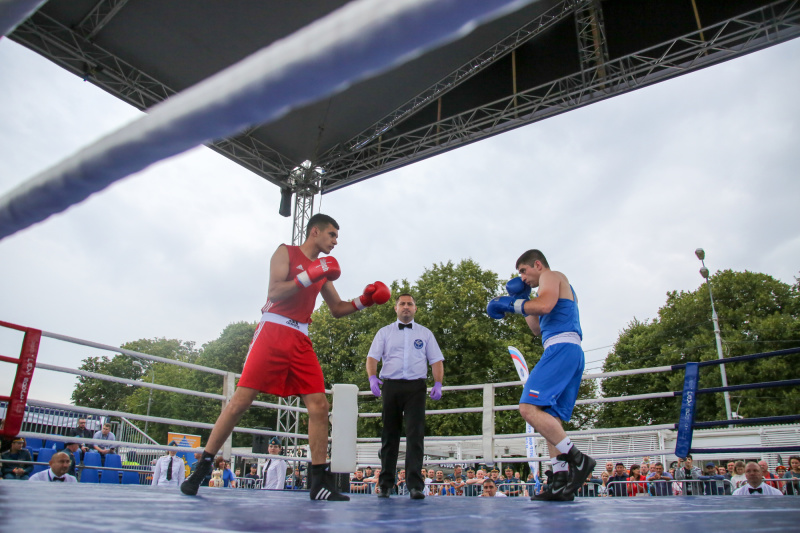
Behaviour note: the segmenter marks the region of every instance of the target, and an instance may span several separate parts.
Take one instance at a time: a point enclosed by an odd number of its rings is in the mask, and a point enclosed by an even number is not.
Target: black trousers
[[[405,418],[406,438],[406,482],[409,490],[416,489],[422,491],[424,487],[424,481],[421,474],[424,452],[426,385],[425,379],[417,380],[384,380],[382,391],[383,406],[382,411],[382,443],[380,455],[382,466],[379,482],[380,487],[394,487],[402,426]]]

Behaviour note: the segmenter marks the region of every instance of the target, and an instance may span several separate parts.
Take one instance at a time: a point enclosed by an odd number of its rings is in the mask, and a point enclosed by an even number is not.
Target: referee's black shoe
[[[180,489],[184,494],[193,496],[197,494],[200,486],[207,476],[211,475],[213,468],[212,460],[204,458],[198,459],[198,463],[194,472],[181,484]]]
[[[333,473],[330,472],[330,464],[322,464],[318,465],[312,465],[310,471],[311,476],[310,493],[310,500],[349,501],[349,497],[340,493],[335,487],[335,481]]]
[[[377,492],[378,499],[379,498],[386,498],[386,499],[390,498],[390,494],[392,489],[391,487],[387,487],[379,486]]]
[[[582,453],[574,444],[567,454],[560,454],[555,458],[559,461],[566,461],[569,465],[569,481],[567,487],[567,492],[574,493],[583,485],[587,478],[593,471],[597,463],[594,459],[587,455]]]
[[[530,500],[539,501],[570,501],[574,500],[574,494],[567,491],[568,475],[567,471],[553,473],[549,470],[544,473],[547,477],[546,489],[541,493],[534,495]]]

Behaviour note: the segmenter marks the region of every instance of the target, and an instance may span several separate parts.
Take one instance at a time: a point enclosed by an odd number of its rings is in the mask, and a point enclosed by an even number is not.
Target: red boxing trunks
[[[262,321],[256,331],[247,356],[238,386],[250,388],[266,393],[283,397],[324,392],[324,382],[323,373],[309,337],[295,328],[271,322]]]

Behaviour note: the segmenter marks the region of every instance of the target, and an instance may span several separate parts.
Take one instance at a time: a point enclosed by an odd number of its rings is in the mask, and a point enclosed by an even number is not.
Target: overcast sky
[[[333,252],[344,270],[336,285],[342,298],[355,298],[368,281],[406,279],[412,282],[433,264],[470,258],[505,277],[522,251],[534,247],[543,250],[553,268],[565,272],[579,295],[588,368],[597,369],[621,330],[634,318],[652,319],[670,290],[695,290],[702,282],[694,249],[705,247],[708,268],[759,271],[792,284],[800,266],[799,202],[800,39],[558,116],[363,182],[323,197],[320,211],[332,215],[341,225],[339,245]],[[291,241],[291,219],[278,216],[279,189],[202,146],[135,174],[63,213],[0,241],[0,320],[116,346],[142,338],[176,338],[201,344],[215,339],[231,321],[256,321],[266,297],[268,261],[278,244]],[[11,41],[1,39],[0,50],[0,195],[97,139],[140,116],[140,112]],[[37,370],[29,398],[67,403],[75,382],[72,376]],[[44,339],[39,361],[75,368],[85,356],[108,353]],[[0,329],[0,355],[18,355],[21,335]],[[0,362],[0,391],[9,390],[12,367]]]

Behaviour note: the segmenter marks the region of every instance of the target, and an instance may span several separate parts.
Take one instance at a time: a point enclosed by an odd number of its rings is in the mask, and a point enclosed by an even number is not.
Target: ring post
[[[18,365],[10,396],[0,396],[0,401],[8,402],[5,419],[0,424],[0,437],[12,437],[16,436],[22,425],[24,417],[28,393],[30,389],[33,374],[35,369],[42,331],[31,328],[27,328],[4,322],[0,322],[0,326],[25,332],[19,358],[0,356],[0,360]]]
[[[698,363],[686,363],[685,375],[680,418],[678,425],[678,430],[675,455],[680,458],[684,458],[690,453],[692,438],[699,377],[699,367]]]
[[[347,473],[355,471],[356,467],[358,406],[357,401],[358,386],[350,384],[334,384],[332,388],[333,394],[333,402],[331,420],[332,427],[331,432],[331,471],[338,473]]]

